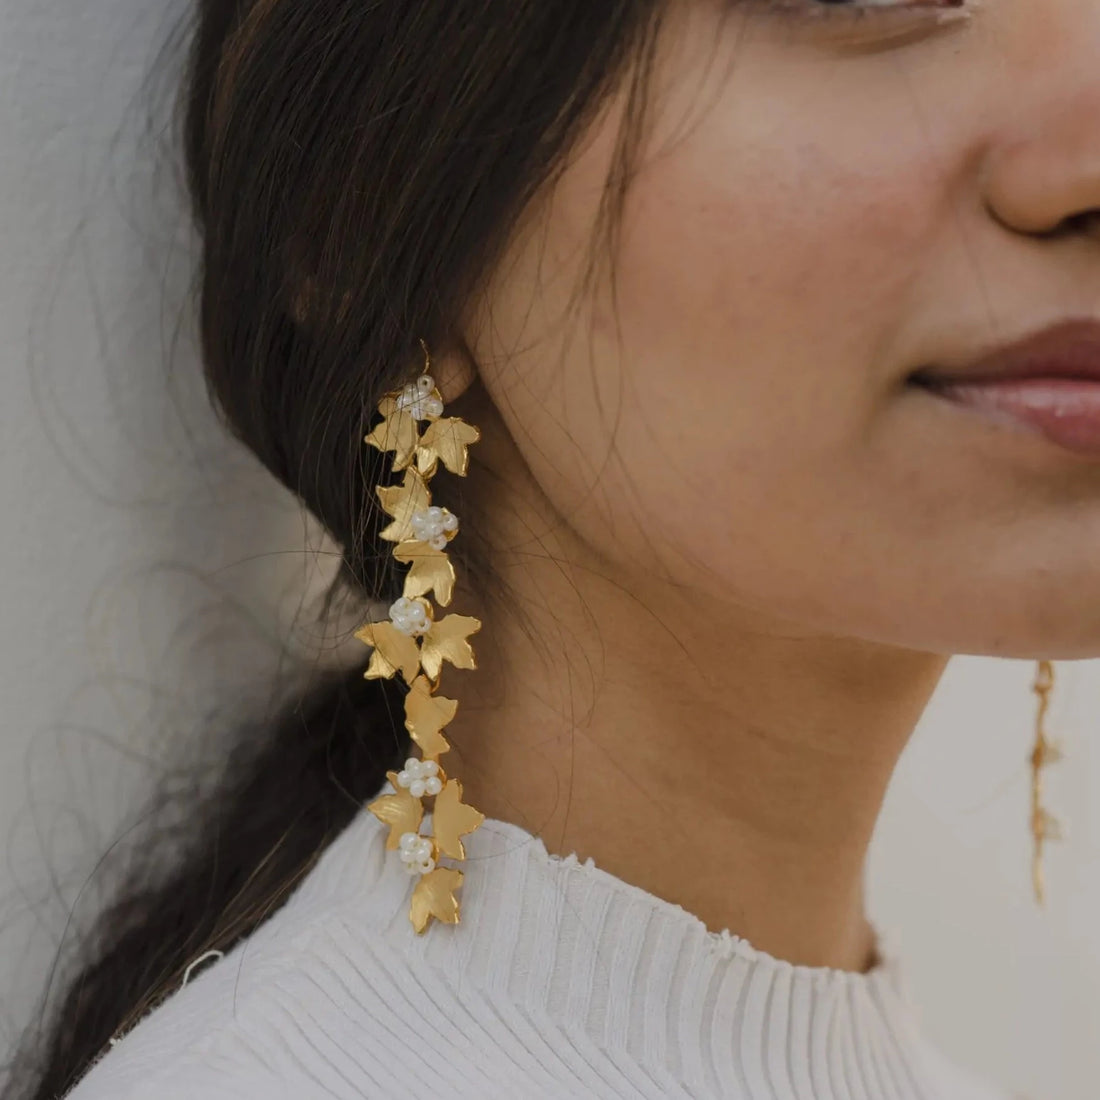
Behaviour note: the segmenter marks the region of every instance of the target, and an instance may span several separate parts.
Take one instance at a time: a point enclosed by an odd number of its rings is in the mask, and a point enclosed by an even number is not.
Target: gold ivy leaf
[[[1060,742],[1044,738],[1037,742],[1029,758],[1031,765],[1035,768],[1040,768],[1050,764],[1057,763],[1065,758],[1065,750]]]
[[[1037,836],[1043,840],[1056,842],[1065,840],[1066,832],[1062,822],[1044,809],[1040,809],[1035,816],[1034,825]]]
[[[393,517],[393,522],[380,532],[380,537],[388,541],[399,542],[413,538],[412,517],[416,512],[427,508],[430,504],[430,493],[424,479],[413,468],[406,470],[403,483],[399,485],[376,485],[376,492],[386,513]]]
[[[480,440],[480,430],[459,418],[444,417],[433,421],[424,432],[416,447],[417,467],[422,475],[429,477],[434,474],[438,461],[442,461],[448,470],[462,476],[466,476],[468,465],[467,445]]]
[[[395,850],[399,848],[400,837],[406,832],[418,832],[423,818],[423,808],[421,800],[413,797],[408,790],[399,786],[396,772],[390,771],[387,776],[396,793],[381,796],[368,804],[367,809],[382,822],[391,828],[386,843],[386,849]]]
[[[439,604],[446,607],[451,601],[455,579],[455,571],[447,553],[436,549],[427,543],[411,539],[401,542],[393,551],[394,559],[412,565],[405,578],[403,593],[408,598],[423,596],[433,591]]]
[[[414,638],[401,632],[389,619],[363,625],[354,635],[357,639],[374,648],[369,665],[365,673],[365,678],[392,678],[399,669],[407,683],[411,683],[418,672],[420,664],[420,652]]]
[[[432,826],[433,834],[440,852],[455,859],[465,859],[465,851],[460,837],[477,829],[485,819],[483,814],[471,806],[462,802],[462,785],[458,779],[449,779],[436,797],[432,813]]]
[[[448,867],[439,867],[421,877],[411,897],[410,918],[417,933],[423,933],[432,917],[445,923],[457,924],[459,920],[459,904],[454,893],[460,886],[464,877],[462,872]]]
[[[418,423],[406,409],[397,408],[395,395],[387,395],[379,401],[378,410],[384,418],[363,440],[383,452],[394,451],[393,469],[399,470],[408,466],[417,448],[419,441]]]
[[[458,701],[431,694],[429,681],[424,676],[418,676],[411,685],[405,701],[406,719],[404,723],[426,758],[435,758],[449,750],[450,745],[439,731],[453,719],[457,709]]]
[[[482,624],[478,619],[468,616],[451,614],[434,623],[429,631],[423,637],[420,653],[420,663],[424,671],[432,681],[438,680],[444,659],[448,660],[457,668],[470,669],[477,668],[472,648],[466,639],[470,635],[478,631]]]

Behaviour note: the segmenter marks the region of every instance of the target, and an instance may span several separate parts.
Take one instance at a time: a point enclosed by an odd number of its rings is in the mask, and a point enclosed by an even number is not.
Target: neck
[[[493,549],[492,589],[455,610],[478,613],[486,627],[475,639],[479,670],[445,677],[441,690],[460,700],[459,714],[448,730],[454,747],[443,763],[463,781],[467,800],[488,815],[538,833],[550,851],[592,857],[600,868],[696,914],[712,931],[728,928],[766,952],[798,964],[865,972],[875,961],[873,934],[864,911],[863,874],[866,852],[893,768],[945,667],[947,658],[810,632],[665,581],[633,575],[601,559],[574,537],[514,461],[503,491],[491,493],[492,507],[471,517]]]

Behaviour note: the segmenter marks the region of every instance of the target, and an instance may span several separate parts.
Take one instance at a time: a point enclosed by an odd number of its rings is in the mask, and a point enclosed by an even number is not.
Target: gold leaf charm
[[[424,635],[420,652],[420,664],[427,676],[433,681],[438,680],[444,660],[450,661],[457,668],[470,669],[477,668],[472,648],[466,638],[480,629],[482,623],[474,617],[452,614],[434,623],[428,633]]]
[[[401,631],[389,619],[363,625],[354,635],[357,639],[374,648],[369,665],[365,673],[365,678],[392,678],[399,669],[408,684],[416,677],[420,666],[420,653],[415,638]]]
[[[1044,737],[1037,742],[1031,757],[1031,762],[1033,767],[1039,768],[1062,761],[1065,757],[1065,750],[1060,742],[1050,740]]]
[[[1034,827],[1035,831],[1046,841],[1059,842],[1065,840],[1065,830],[1062,822],[1048,811],[1039,809]]]
[[[405,832],[418,832],[423,818],[423,806],[421,800],[412,796],[409,791],[398,784],[396,772],[388,771],[387,776],[396,793],[381,796],[368,804],[367,809],[382,822],[391,828],[386,843],[386,848],[390,850],[398,850],[400,838]]]
[[[459,418],[440,418],[430,424],[421,437],[416,447],[417,468],[423,476],[429,477],[434,474],[439,460],[450,471],[464,477],[468,468],[468,457],[467,446],[480,440],[480,431]]]
[[[439,731],[453,719],[457,709],[458,701],[431,694],[429,680],[419,675],[413,682],[405,699],[406,720],[405,725],[426,758],[435,758],[449,750],[450,745]]]
[[[433,591],[439,604],[446,607],[451,601],[455,579],[455,571],[447,553],[436,549],[425,542],[414,540],[405,540],[393,549],[394,559],[412,565],[405,578],[403,594],[409,598],[426,595]]]
[[[413,468],[406,470],[403,483],[399,485],[376,486],[376,492],[386,513],[393,517],[393,522],[380,532],[380,538],[397,543],[414,538],[412,518],[415,513],[427,509],[430,505],[430,494],[426,482]]]
[[[485,819],[483,814],[471,806],[462,802],[462,785],[458,779],[449,779],[436,797],[432,815],[432,832],[438,848],[441,853],[459,860],[465,859],[465,851],[460,837],[477,829]]]
[[[392,464],[394,471],[407,467],[416,451],[420,438],[417,422],[407,409],[398,407],[397,394],[384,396],[378,404],[378,410],[384,418],[363,440],[383,452],[394,451],[394,458]]]
[[[421,877],[412,894],[410,913],[410,919],[417,933],[423,933],[431,918],[450,924],[457,924],[459,920],[459,904],[454,893],[462,883],[464,876],[462,872],[448,867],[439,867]]]

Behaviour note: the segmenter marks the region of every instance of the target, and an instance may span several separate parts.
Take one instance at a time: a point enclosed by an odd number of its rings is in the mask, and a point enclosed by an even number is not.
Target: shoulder
[[[407,883],[388,874],[382,834],[360,821],[330,846],[284,906],[223,957],[200,964],[188,983],[113,1043],[65,1100],[286,1100],[319,1097],[388,1097],[430,1088],[447,1095],[437,1071],[453,1058],[445,1016],[459,1013],[431,973],[414,974],[401,954],[385,947],[386,934],[363,903],[367,891],[384,911],[384,895],[394,892],[393,911]],[[428,996],[442,1006],[430,1030],[421,1026]]]
[[[561,1096],[633,1098],[643,1095],[678,1096],[678,1092],[639,1091],[629,1084],[635,1068],[609,1065],[606,1054],[563,1032],[548,1020],[530,1018],[498,992],[456,982],[432,964],[391,953],[356,927],[352,915],[328,913],[295,947],[274,952],[249,942],[211,965],[112,1046],[65,1100],[357,1100],[417,1095],[467,1100],[560,1100]]]
[[[408,923],[408,877],[385,850],[385,831],[365,813],[327,850],[284,907],[223,958],[204,964],[189,982],[113,1045],[65,1100],[358,1100],[416,1095],[462,1100],[559,1100],[563,1097],[599,1097],[605,1100],[685,1100],[689,1094],[663,1067],[642,1067],[636,1057],[597,1041],[581,1023],[548,1011],[546,993],[517,1000],[512,982],[540,989],[550,980],[546,953],[556,937],[547,921],[561,908],[543,909],[526,930],[543,947],[509,952],[500,910],[538,879],[539,851],[515,830],[484,828],[471,848],[471,889],[460,927],[434,925],[418,937]],[[496,888],[478,879],[494,861],[488,855],[499,856]]]
[[[637,1091],[600,1088],[606,1070],[592,1068],[603,1059],[598,1051],[580,1051],[547,1020],[534,1021],[515,1005],[504,990],[488,988],[465,971],[458,956],[466,954],[452,928],[432,929],[419,938],[408,927],[408,878],[384,850],[385,833],[369,815],[362,815],[323,855],[284,906],[225,956],[198,966],[192,979],[111,1046],[65,1100],[290,1100],[387,1098],[408,1095],[504,1100],[596,1095],[636,1097]]]
[[[354,925],[354,914],[337,908],[315,914],[310,925],[290,930],[277,919],[219,960],[206,964],[194,979],[113,1044],[69,1096],[68,1100],[298,1100],[316,1097],[387,1097],[424,1092],[431,1095],[495,1096],[493,1080],[502,1074],[491,1047],[471,1050],[471,1036],[465,1032],[462,999],[428,970],[411,969]],[[447,1077],[462,1072],[482,1091],[447,1090]]]

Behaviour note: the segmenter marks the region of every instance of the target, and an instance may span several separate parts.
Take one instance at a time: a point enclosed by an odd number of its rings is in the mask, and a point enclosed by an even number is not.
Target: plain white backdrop
[[[74,901],[85,914],[95,910],[95,893],[82,889],[97,861],[127,829],[140,831],[140,803],[171,752],[191,743],[216,756],[220,731],[259,707],[278,673],[280,645],[301,613],[303,590],[328,572],[332,560],[303,550],[314,543],[295,504],[225,438],[205,406],[186,305],[193,247],[160,130],[179,50],[160,52],[187,4],[126,0],[0,0],[0,505],[0,692],[0,1062],[35,1012]],[[1100,664],[1058,662],[1050,727],[1066,741],[1069,758],[1050,773],[1050,803],[1069,822],[1069,839],[1048,856],[1049,905],[1037,911],[1029,892],[1026,759],[1033,731],[1032,663],[963,657],[954,660],[898,770],[872,855],[869,884],[873,915],[901,939],[913,991],[931,1034],[951,1055],[1037,1100],[1094,1100],[1100,1075],[1100,821],[1091,795],[1100,789]],[[310,640],[308,620],[294,638]]]

